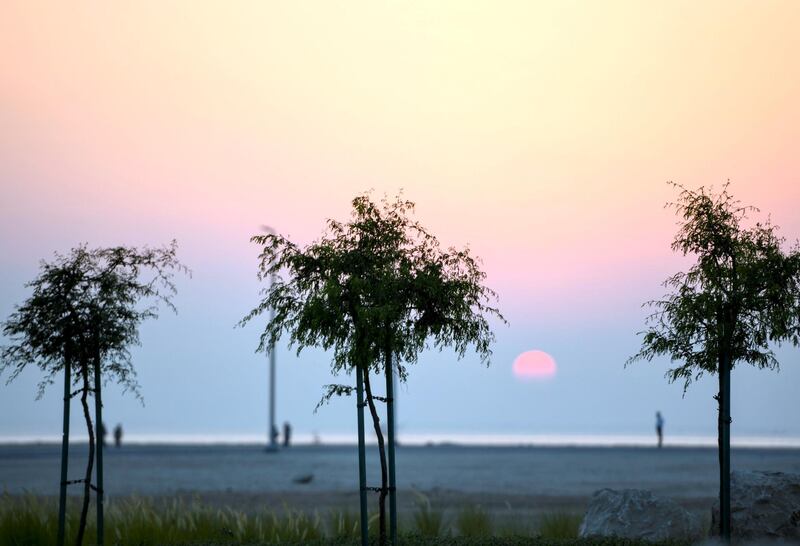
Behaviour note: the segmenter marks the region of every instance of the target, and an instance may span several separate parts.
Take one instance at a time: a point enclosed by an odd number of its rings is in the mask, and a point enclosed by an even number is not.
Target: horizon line
[[[476,434],[442,433],[408,433],[399,437],[399,443],[405,446],[435,446],[450,445],[468,447],[656,447],[655,435],[611,434]],[[123,445],[175,445],[200,446],[225,445],[258,446],[267,444],[266,434],[186,434],[152,433],[148,434],[130,434],[123,436]],[[800,449],[800,437],[760,435],[743,435],[731,438],[731,446],[739,448],[779,448]],[[315,434],[301,433],[294,435],[292,446],[348,446],[357,444],[356,434],[343,433]],[[706,435],[673,435],[665,437],[664,447],[717,447],[717,437]],[[61,435],[0,435],[0,445],[61,444]],[[71,438],[70,444],[86,443],[88,436],[76,435]],[[377,443],[373,438],[368,438],[368,444]]]

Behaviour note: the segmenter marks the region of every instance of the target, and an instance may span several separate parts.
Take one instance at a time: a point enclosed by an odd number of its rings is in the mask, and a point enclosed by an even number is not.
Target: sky
[[[234,324],[258,302],[257,248],[247,241],[264,223],[304,245],[322,234],[327,218],[347,219],[351,199],[361,192],[404,196],[417,203],[416,217],[447,245],[469,246],[480,258],[509,325],[493,323],[497,339],[489,368],[470,352],[460,362],[450,351],[425,353],[398,394],[400,434],[653,434],[655,410],[664,413],[666,435],[715,435],[715,377],[705,377],[687,391],[663,378],[669,361],[622,366],[639,347],[645,301],[663,295],[662,280],[692,263],[669,250],[677,219],[664,205],[677,196],[667,180],[693,187],[731,182],[731,193],[772,218],[790,242],[800,237],[800,69],[800,4],[789,1],[623,2],[143,2],[120,4],[8,1],[0,4],[0,316],[6,317],[29,295],[23,284],[36,276],[39,261],[77,245],[161,245],[175,238],[193,277],[179,280],[178,315],[166,312],[142,328],[142,345],[133,351],[145,404],[109,385],[103,412],[110,427],[120,421],[130,435],[259,435],[267,428],[267,359],[256,352],[258,325],[237,330]],[[780,373],[737,368],[732,376],[733,435],[800,438],[800,348],[779,348]],[[278,347],[277,422],[291,421],[297,434],[352,434],[355,428],[354,400],[339,400],[312,412],[330,376],[328,355],[313,349],[298,354],[283,344]],[[60,387],[53,386],[36,402],[37,370],[28,370],[0,392],[0,437],[56,437],[60,431]],[[514,376],[514,359],[527,350],[550,354],[556,373],[542,379]]]

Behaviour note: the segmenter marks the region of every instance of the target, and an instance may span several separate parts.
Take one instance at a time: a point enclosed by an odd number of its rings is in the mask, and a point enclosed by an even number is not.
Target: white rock
[[[777,472],[743,471],[733,471],[731,475],[731,525],[732,537],[739,539],[770,538],[800,541],[800,475]],[[712,507],[712,519],[711,530],[712,534],[718,534],[719,524],[719,500]]]
[[[700,523],[694,516],[671,499],[657,497],[647,490],[628,489],[619,491],[608,489],[604,489],[594,493],[579,531],[581,537],[600,536],[613,536],[624,538],[654,540],[663,540],[673,538],[698,538],[701,534]]]

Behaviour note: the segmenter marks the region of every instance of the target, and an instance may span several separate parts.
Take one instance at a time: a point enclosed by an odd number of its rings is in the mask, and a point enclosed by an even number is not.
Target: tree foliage
[[[704,188],[693,190],[674,184],[680,192],[677,201],[671,204],[680,219],[678,232],[671,247],[675,252],[696,257],[697,261],[687,272],[679,272],[667,279],[663,285],[671,291],[662,299],[646,303],[655,310],[648,318],[641,349],[629,362],[666,355],[677,365],[666,373],[670,381],[684,380],[684,388],[705,373],[717,373],[722,354],[727,354],[732,369],[737,363],[746,363],[761,368],[777,369],[779,365],[772,348],[784,342],[800,345],[800,248],[797,244],[784,251],[785,239],[777,235],[777,228],[768,220],[747,227],[748,214],[758,209],[744,206],[730,195],[727,182],[718,194]]]
[[[415,205],[399,198],[375,204],[366,193],[353,199],[351,221],[344,223],[329,219],[327,232],[318,240],[303,249],[281,235],[255,235],[250,241],[263,246],[259,258],[259,279],[278,274],[278,280],[263,291],[263,300],[240,323],[246,323],[273,307],[276,318],[267,324],[260,338],[259,350],[263,350],[286,333],[298,352],[307,347],[320,347],[333,352],[332,369],[334,374],[361,365],[376,373],[382,373],[385,359],[381,357],[388,351],[399,358],[398,372],[402,380],[406,378],[406,365],[415,363],[422,349],[452,347],[460,357],[472,345],[484,362],[488,362],[494,337],[486,317],[503,317],[491,303],[497,295],[482,284],[486,276],[469,250],[443,249],[436,238],[410,216]]]
[[[174,272],[189,272],[176,258],[177,244],[173,241],[168,247],[159,249],[120,247],[90,249],[85,245],[78,246],[65,255],[56,253],[53,260],[41,262],[39,276],[26,285],[32,289],[32,294],[3,324],[3,332],[11,341],[0,351],[0,372],[9,371],[9,383],[29,365],[36,365],[46,374],[39,387],[39,397],[45,388],[64,367],[65,354],[70,353],[75,364],[88,366],[92,351],[99,350],[101,357],[101,375],[107,380],[112,379],[138,395],[138,386],[129,348],[139,344],[139,326],[144,320],[156,317],[159,303],[175,311],[172,298],[176,292]],[[81,381],[80,374],[75,374],[75,383]]]

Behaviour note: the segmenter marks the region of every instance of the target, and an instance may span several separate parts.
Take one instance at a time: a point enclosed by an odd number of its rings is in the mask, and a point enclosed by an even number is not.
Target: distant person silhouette
[[[273,426],[272,429],[272,436],[271,441],[275,446],[276,444],[277,446],[280,435],[279,431],[277,426]]]
[[[658,448],[661,448],[663,444],[663,434],[664,420],[662,416],[660,411],[656,411],[656,429],[658,440]]]
[[[101,443],[101,446],[104,447],[106,446],[107,430],[105,424],[101,422],[100,424],[99,431]]]
[[[115,445],[116,448],[120,448],[122,442],[123,430],[121,424],[117,424],[115,427],[113,432]]]
[[[291,436],[291,432],[292,428],[289,422],[285,422],[283,426],[283,447],[290,447]]]

